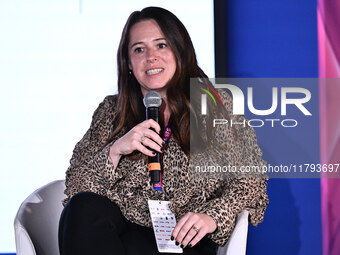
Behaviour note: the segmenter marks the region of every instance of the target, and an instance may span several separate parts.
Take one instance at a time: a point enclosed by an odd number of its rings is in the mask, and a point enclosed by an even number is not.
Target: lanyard
[[[171,130],[169,126],[167,125],[165,128],[163,136],[163,141],[164,139],[165,145],[163,146],[163,150],[164,149],[170,138],[171,134]],[[162,189],[162,170],[160,173],[160,181],[159,183],[155,183],[154,186],[154,190],[157,191],[161,191]],[[163,158],[164,151],[161,155],[161,158]]]

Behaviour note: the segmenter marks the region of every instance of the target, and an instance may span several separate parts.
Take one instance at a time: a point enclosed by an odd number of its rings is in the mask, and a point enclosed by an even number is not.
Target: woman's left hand
[[[215,231],[217,227],[216,223],[213,218],[206,214],[189,212],[183,216],[177,224],[174,229],[172,235],[177,242],[181,244],[181,247],[186,247],[189,243],[191,248],[198,243],[206,234],[211,233]]]

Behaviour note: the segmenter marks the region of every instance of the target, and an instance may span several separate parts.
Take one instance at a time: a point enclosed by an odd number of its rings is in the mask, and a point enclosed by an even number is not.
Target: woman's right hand
[[[148,156],[154,156],[153,151],[146,148],[146,146],[152,149],[161,153],[161,149],[164,143],[163,139],[159,136],[160,128],[159,124],[155,121],[151,119],[142,122],[137,125],[133,128],[127,133],[116,141],[110,148],[109,152],[109,156],[113,164],[117,167],[120,157],[123,155],[127,155],[137,150]],[[155,131],[151,130],[152,127]]]

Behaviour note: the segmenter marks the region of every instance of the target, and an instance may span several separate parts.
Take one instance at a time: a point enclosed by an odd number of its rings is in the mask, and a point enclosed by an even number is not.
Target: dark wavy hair
[[[186,29],[180,20],[172,13],[165,9],[157,7],[148,7],[140,11],[133,12],[129,17],[124,27],[119,45],[117,57],[118,71],[118,114],[115,120],[119,123],[113,132],[111,137],[108,142],[112,141],[114,136],[124,129],[129,130],[139,123],[145,120],[145,108],[142,101],[143,97],[139,83],[129,71],[129,60],[128,47],[130,40],[130,31],[133,25],[139,22],[152,19],[157,23],[164,35],[169,46],[175,55],[176,63],[176,70],[174,75],[167,85],[167,100],[171,113],[169,124],[175,138],[185,153],[189,156],[190,150],[190,78],[195,77],[207,78],[205,73],[198,67],[195,51],[190,37]]]

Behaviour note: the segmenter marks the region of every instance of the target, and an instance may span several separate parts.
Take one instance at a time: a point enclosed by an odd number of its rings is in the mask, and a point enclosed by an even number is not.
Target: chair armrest
[[[34,246],[30,237],[25,228],[22,226],[17,217],[16,217],[14,222],[15,236],[16,245],[17,255],[36,255],[36,252]]]
[[[248,230],[248,220],[249,212],[245,210],[243,210],[238,215],[235,227],[227,243],[223,246],[219,247],[217,254],[218,255],[245,255],[246,253],[247,238]]]

